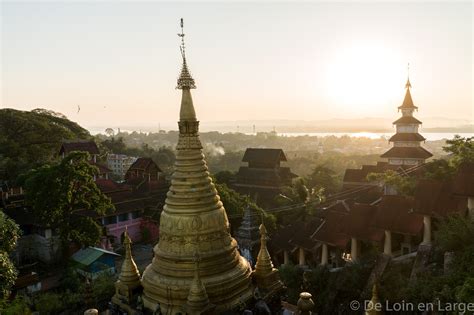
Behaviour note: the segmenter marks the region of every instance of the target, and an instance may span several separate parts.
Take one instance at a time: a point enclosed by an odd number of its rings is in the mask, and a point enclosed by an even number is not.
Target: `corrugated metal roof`
[[[100,248],[94,247],[87,247],[87,248],[77,251],[71,258],[75,261],[83,265],[87,266],[91,264],[103,255],[105,254],[108,255],[119,256],[121,255]]]

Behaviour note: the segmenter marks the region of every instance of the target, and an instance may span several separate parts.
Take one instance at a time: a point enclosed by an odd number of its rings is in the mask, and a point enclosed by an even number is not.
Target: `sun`
[[[400,87],[403,83],[400,78],[402,62],[395,50],[388,49],[382,45],[361,44],[344,46],[334,54],[332,60],[328,63],[327,72],[327,90],[329,102],[340,110],[348,114],[371,115],[381,112],[379,107],[388,105],[400,92]]]

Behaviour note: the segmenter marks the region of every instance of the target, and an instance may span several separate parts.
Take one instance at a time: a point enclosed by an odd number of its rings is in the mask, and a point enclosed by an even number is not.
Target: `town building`
[[[99,161],[100,152],[95,141],[77,140],[73,141],[68,141],[63,143],[59,151],[59,157],[63,158],[72,152],[76,151],[89,153],[90,157],[89,162],[93,165],[97,167],[98,171],[98,176],[95,176],[95,179],[99,178],[103,178],[107,179],[112,172],[109,168]]]
[[[111,169],[112,173],[120,178],[124,178],[126,173],[130,167],[137,159],[137,157],[132,157],[127,155],[121,154],[108,154],[107,157],[107,165],[109,169]]]

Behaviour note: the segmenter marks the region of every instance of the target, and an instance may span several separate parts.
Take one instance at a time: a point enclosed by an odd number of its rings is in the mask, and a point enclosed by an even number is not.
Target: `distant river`
[[[364,132],[350,133],[338,132],[304,133],[294,132],[296,133],[278,133],[279,136],[295,137],[300,136],[316,136],[320,137],[333,136],[339,137],[343,136],[358,137],[364,137],[372,139],[377,139],[382,137],[386,138],[390,138],[395,132],[389,133],[378,133]],[[460,135],[462,137],[473,137],[474,133],[433,133],[421,132],[421,133],[428,141],[432,141],[446,139],[452,139],[454,136],[456,134]]]

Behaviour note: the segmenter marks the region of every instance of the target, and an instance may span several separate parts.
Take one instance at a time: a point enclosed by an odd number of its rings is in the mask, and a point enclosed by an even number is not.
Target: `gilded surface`
[[[198,127],[189,87],[182,82],[190,82],[189,72],[185,63],[185,77],[178,79],[178,88],[183,89],[179,125],[180,134],[178,142],[174,173],[173,173],[170,187],[160,221],[160,239],[154,250],[154,259],[143,273],[142,282],[144,289],[143,299],[145,307],[153,311],[159,303],[162,314],[177,314],[186,303],[195,273],[194,257],[197,251],[200,257],[199,277],[207,293],[210,303],[216,305],[216,313],[230,309],[251,298],[253,290],[251,283],[251,268],[246,260],[239,255],[236,241],[231,237],[226,212],[209,175],[198,133]]]

